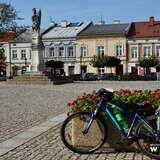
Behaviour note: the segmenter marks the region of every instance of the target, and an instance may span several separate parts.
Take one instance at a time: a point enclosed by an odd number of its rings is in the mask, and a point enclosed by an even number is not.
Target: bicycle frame
[[[151,130],[153,130],[153,129],[149,124],[146,119],[138,115],[138,113],[134,112],[133,114],[133,112],[130,114],[119,107],[111,103],[104,99],[103,99],[99,105],[99,109],[100,107],[103,111],[104,112],[106,113],[113,123],[113,124],[118,130],[121,134],[123,139],[127,139],[130,135],[133,128],[137,120],[141,121],[143,123]],[[112,108],[114,108],[118,109],[121,113],[127,115],[125,116],[129,116],[132,121],[131,125],[129,129],[128,133],[125,133],[124,129],[120,126],[118,122],[114,117],[113,115],[108,108],[108,107],[105,106],[108,105]],[[91,118],[92,120],[94,116],[93,117],[94,113],[93,112]],[[95,115],[96,113],[98,111],[95,111]],[[91,126],[92,121],[90,124]]]

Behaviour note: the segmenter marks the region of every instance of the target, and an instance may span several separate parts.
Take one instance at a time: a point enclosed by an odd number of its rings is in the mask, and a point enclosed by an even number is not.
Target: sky
[[[86,22],[91,21],[96,22],[100,21],[101,17],[107,23],[111,23],[115,20],[119,20],[123,23],[135,21],[143,21],[148,20],[150,16],[154,16],[156,20],[160,20],[160,0],[0,0],[0,2],[9,2],[18,11],[18,15],[23,18],[25,19],[17,22],[20,24],[31,25],[31,20],[32,12],[32,8],[41,9],[42,13],[42,27],[45,28],[49,27],[51,24],[51,20],[56,21],[54,22],[59,22],[62,20],[66,20],[70,22],[80,22],[84,21]]]

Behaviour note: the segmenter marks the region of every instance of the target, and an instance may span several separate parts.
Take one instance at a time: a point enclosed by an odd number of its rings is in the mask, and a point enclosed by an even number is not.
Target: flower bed
[[[147,106],[152,108],[154,110],[158,108],[160,104],[160,89],[158,89],[154,91],[144,90],[146,91],[138,90],[133,90],[133,91],[126,89],[121,89],[117,91],[114,91],[114,96],[111,102],[121,107],[130,111],[134,110],[135,103],[145,103],[149,104]],[[96,109],[98,106],[98,102],[100,101],[101,97],[97,96],[95,91],[93,91],[93,92],[89,94],[85,93],[81,96],[77,97],[78,98],[73,101],[68,103],[69,109],[69,113],[73,113],[81,111],[90,111]]]
[[[159,107],[160,103],[160,89],[159,89],[155,91],[151,91],[145,90],[146,91],[138,90],[132,90],[134,91],[120,89],[122,90],[114,91],[114,96],[111,102],[119,106],[128,111],[135,111],[135,103],[148,103],[147,107],[151,108],[153,112]],[[96,95],[96,94],[94,90],[91,94],[87,94],[85,93],[72,102],[68,103],[69,109],[69,114],[81,111],[91,111],[97,108],[98,106],[98,102],[102,99]],[[104,113],[100,115],[103,120],[104,120],[106,125],[107,125],[108,131],[108,137],[104,146],[104,150],[106,151],[116,149],[125,151],[128,150],[132,150],[136,148],[134,144],[129,147],[127,143],[120,143],[121,137],[117,130],[114,128],[110,120],[105,118]],[[73,132],[74,143],[84,145],[88,145],[88,143],[84,142],[83,143],[83,138],[81,139],[76,139],[78,132]],[[79,121],[77,126],[74,124],[77,122],[73,122],[73,130],[79,130],[77,127],[81,126]],[[92,134],[97,136],[96,129],[94,129],[95,131],[96,132]],[[89,137],[89,142],[93,142],[90,139]],[[93,126],[93,128],[97,127]],[[93,139],[93,137],[90,138]]]

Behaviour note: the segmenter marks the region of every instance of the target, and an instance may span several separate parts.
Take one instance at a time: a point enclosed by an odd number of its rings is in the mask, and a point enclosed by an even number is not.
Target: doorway
[[[123,65],[122,64],[117,66],[116,67],[116,75],[123,75]]]
[[[80,69],[81,73],[82,75],[82,73],[86,73],[87,71],[87,66],[86,65],[82,65]]]

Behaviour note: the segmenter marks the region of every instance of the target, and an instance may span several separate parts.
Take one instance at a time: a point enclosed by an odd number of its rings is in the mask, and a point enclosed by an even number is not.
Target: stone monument
[[[40,70],[40,64],[42,57],[42,51],[41,46],[42,48],[41,41],[40,31],[41,19],[41,10],[37,11],[34,7],[33,9],[32,20],[32,59],[31,72],[34,73],[38,73]]]

